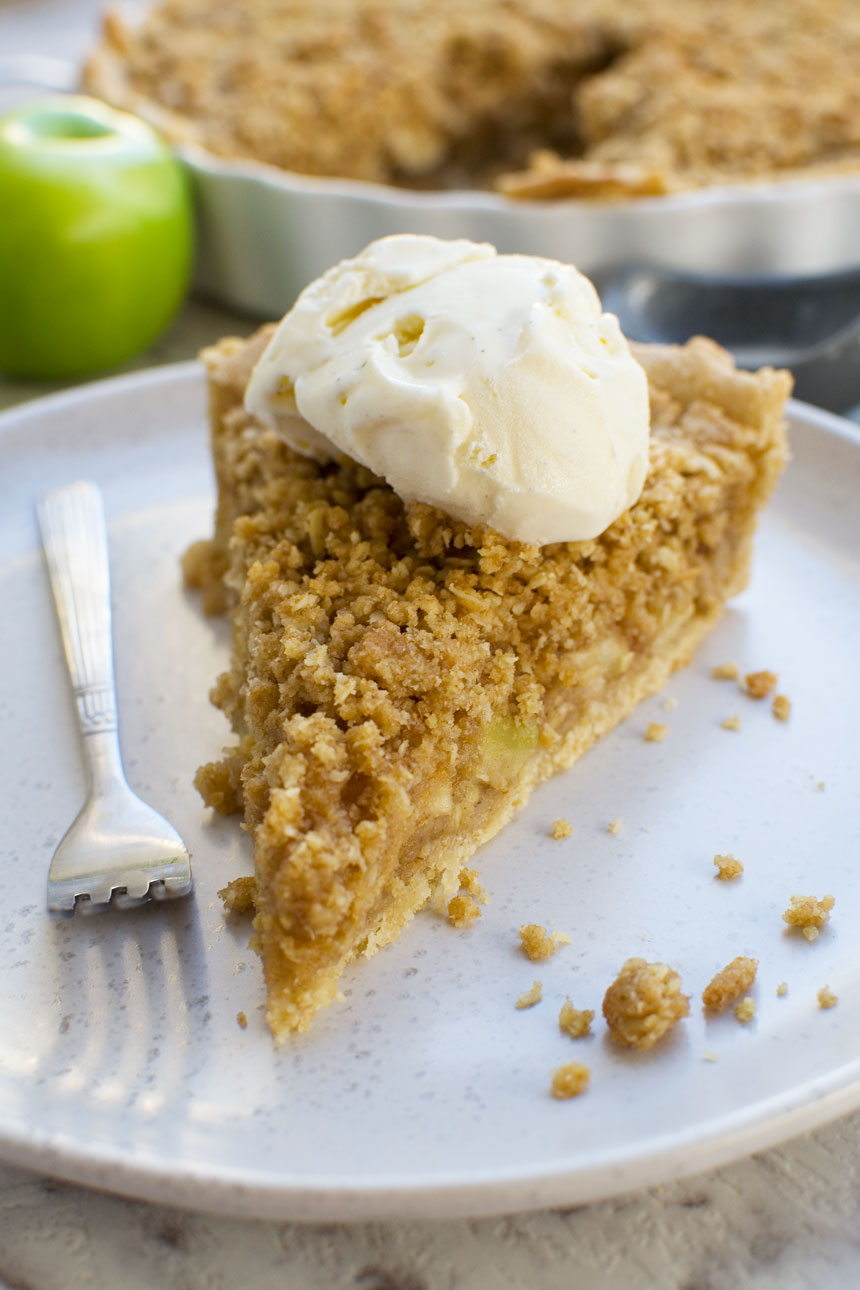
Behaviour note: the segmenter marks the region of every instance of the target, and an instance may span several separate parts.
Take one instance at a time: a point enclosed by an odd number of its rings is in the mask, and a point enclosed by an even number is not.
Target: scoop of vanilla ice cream
[[[405,501],[425,501],[468,523],[486,523],[508,538],[536,544],[591,539],[605,530],[641,494],[648,463],[649,406],[646,376],[631,355],[615,317],[604,313],[592,284],[572,266],[525,255],[499,255],[491,245],[402,234],[376,241],[354,258],[338,264],[305,289],[277,329],[252,374],[246,393],[246,409],[301,453],[323,461],[343,452],[385,479]]]

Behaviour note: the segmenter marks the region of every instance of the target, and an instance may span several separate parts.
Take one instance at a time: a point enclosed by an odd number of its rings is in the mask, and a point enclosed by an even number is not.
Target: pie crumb
[[[714,976],[702,993],[702,1001],[706,1008],[712,1011],[723,1011],[736,998],[750,989],[755,980],[758,963],[756,959],[742,956],[737,956]]]
[[[557,840],[561,840],[570,836],[573,832],[573,828],[569,821],[563,818],[559,818],[552,823],[551,830],[551,836]]]
[[[677,972],[664,963],[647,961],[641,958],[631,958],[624,963],[617,977],[607,990],[603,1002],[603,1013],[611,1035],[619,1043],[639,1049],[649,1049],[679,1021],[689,1014],[689,998],[681,992],[681,979]]]
[[[533,924],[527,924],[520,927],[519,934],[523,951],[530,960],[537,961],[548,959],[563,945],[570,943],[570,937],[561,932],[548,934],[544,926]]]
[[[480,882],[477,870],[464,867],[459,874],[459,885],[471,896],[481,904],[486,904],[489,899],[489,894]]]
[[[712,679],[719,680],[736,680],[739,674],[737,665],[733,662],[727,662],[713,666],[711,673]]]
[[[721,721],[721,726],[723,729],[736,732],[740,730],[741,726],[740,718],[736,713],[730,716],[725,718]]]
[[[460,929],[465,927],[481,917],[481,911],[477,901],[467,894],[457,894],[448,903],[448,918],[453,927]]]
[[[664,700],[662,706],[664,711],[674,711],[678,706],[678,699],[670,696]]]
[[[717,854],[713,857],[713,862],[717,869],[716,878],[723,881],[730,881],[739,877],[744,872],[744,866],[742,862],[730,854],[723,855]]]
[[[668,733],[669,729],[668,725],[651,721],[647,727],[644,736],[645,741],[658,743],[664,741]]]
[[[826,895],[819,900],[815,896],[791,895],[789,905],[782,915],[783,921],[790,926],[799,928],[807,940],[814,941],[818,937],[820,929],[828,920],[835,901],[833,895]]]
[[[743,1024],[749,1023],[756,1016],[756,1005],[751,996],[747,996],[737,1004],[734,1010],[734,1014],[738,1021]]]
[[[779,997],[783,997],[787,995],[788,991],[788,986],[786,982],[780,982],[776,988],[776,995]]]
[[[838,996],[830,990],[829,986],[825,986],[817,991],[817,997],[819,1006],[822,1010],[826,1010],[835,1006],[838,1002]]]
[[[609,822],[607,826],[607,831],[613,835],[617,835],[620,833],[622,826],[622,822],[620,818]]]
[[[788,721],[791,711],[791,700],[785,695],[779,694],[774,697],[772,704],[772,712],[775,718],[783,722]]]
[[[561,1008],[558,1019],[560,1028],[573,1039],[585,1037],[590,1033],[590,1027],[595,1015],[593,1010],[579,1010],[574,1007],[570,999],[567,997]]]
[[[747,674],[744,680],[744,687],[747,694],[751,697],[758,700],[765,698],[773,689],[777,683],[778,679],[777,675],[771,671],[764,670]]]
[[[718,1054],[712,1050],[705,1050],[702,1055],[703,1060],[710,1063],[716,1063],[718,1060]]]
[[[518,1009],[528,1009],[542,1000],[542,983],[536,979],[530,988],[524,992],[517,998],[515,1006]]]
[[[575,1062],[570,1062],[559,1067],[552,1073],[551,1090],[552,1096],[560,1100],[566,1100],[582,1094],[588,1086],[590,1075],[590,1070],[588,1066]]]
[[[248,1024],[246,1013],[243,1011],[239,1011],[237,1014],[237,1023],[241,1029],[246,1029]]]
[[[243,876],[233,880],[218,892],[227,913],[241,916],[255,911],[256,880],[254,876]]]

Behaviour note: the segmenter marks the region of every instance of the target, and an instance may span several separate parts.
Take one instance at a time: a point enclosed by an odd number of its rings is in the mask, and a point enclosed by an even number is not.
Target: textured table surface
[[[574,1210],[475,1221],[305,1226],[212,1218],[96,1193],[0,1164],[0,1290],[219,1290],[238,1286],[257,1290],[437,1290],[661,1290],[855,1290],[860,1284],[860,1114],[751,1159],[691,1180]],[[72,57],[85,45],[97,6],[90,0],[32,0],[16,3],[0,0],[0,52],[63,52]],[[185,308],[166,337],[129,367],[183,360],[222,333],[248,331],[249,321],[194,301]],[[59,388],[0,379],[0,408]]]

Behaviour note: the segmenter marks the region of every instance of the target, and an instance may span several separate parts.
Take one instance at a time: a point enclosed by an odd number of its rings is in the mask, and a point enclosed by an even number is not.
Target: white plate
[[[0,1150],[9,1160],[134,1195],[234,1213],[315,1218],[467,1215],[583,1201],[701,1169],[775,1142],[860,1105],[860,973],[856,943],[860,914],[858,716],[860,709],[860,440],[846,423],[798,404],[792,410],[794,459],[761,529],[754,580],[692,663],[668,688],[677,709],[653,698],[570,772],[538,791],[525,813],[477,859],[492,898],[479,924],[461,933],[431,915],[421,916],[395,946],[349,972],[346,1001],[322,1014],[310,1033],[276,1053],[263,1024],[261,973],[244,928],[225,925],[216,889],[249,862],[246,841],[234,821],[211,822],[191,785],[194,769],[228,740],[224,719],[207,703],[207,689],[226,659],[225,627],[204,619],[179,582],[178,559],[187,542],[209,531],[212,497],[200,369],[186,365],[108,382],[24,407],[0,418],[0,653],[3,791],[0,818]],[[83,778],[32,506],[43,489],[84,476],[97,480],[105,492],[112,552],[122,735],[130,781],[177,824],[193,852],[197,892],[186,903],[56,922],[44,913],[44,879],[53,847],[80,804]],[[594,1037],[574,1044],[555,1021],[564,995],[599,1012],[604,988],[630,954],[676,962],[694,999],[691,1016],[660,1049],[639,1056],[614,1050],[597,1022]],[[731,1015],[706,1022],[695,999],[715,969],[741,952],[760,958],[757,1020],[742,1028]],[[711,664],[732,658],[748,669],[772,668],[795,705],[787,726],[729,684],[709,680]],[[780,914],[795,891],[836,895],[832,924],[813,945],[785,931]],[[525,921],[551,922],[573,941],[545,965],[526,962],[517,948],[517,927]],[[563,1104],[547,1095],[551,1069],[576,1057],[593,1068],[585,1096]],[[730,850],[746,862],[740,883],[717,883],[711,857]],[[530,1011],[515,1011],[514,1000],[537,977],[545,1000]],[[664,744],[644,743],[641,732],[652,719],[671,725]],[[553,842],[548,827],[560,815],[574,822],[573,837]],[[815,992],[828,983],[840,997],[838,1008],[820,1011]],[[740,733],[722,731],[720,719],[741,715]],[[616,816],[624,821],[618,837],[605,829]]]

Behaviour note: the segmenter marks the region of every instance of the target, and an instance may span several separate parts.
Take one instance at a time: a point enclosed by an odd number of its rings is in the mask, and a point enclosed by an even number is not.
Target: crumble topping
[[[747,694],[756,700],[760,700],[768,696],[776,685],[779,677],[773,672],[763,670],[747,674],[744,680],[744,687]]]
[[[822,1010],[826,1010],[835,1006],[838,1002],[838,996],[830,990],[829,986],[825,986],[817,991],[817,998],[819,1006]]]
[[[740,715],[734,714],[721,720],[721,727],[726,730],[735,732],[739,731],[741,727]]]
[[[788,991],[788,986],[786,982],[780,982],[776,988],[776,995],[779,997],[783,997],[787,995]]]
[[[528,1009],[542,1000],[542,983],[536,979],[530,988],[524,992],[517,998],[515,1006],[518,1009]]]
[[[702,1001],[706,1008],[712,1011],[722,1011],[736,998],[750,989],[754,983],[758,964],[757,959],[741,956],[737,956],[714,976],[702,993]]]
[[[579,1010],[574,1007],[571,1001],[568,997],[561,1007],[558,1020],[560,1028],[573,1039],[585,1037],[590,1033],[591,1024],[595,1015],[593,1010]]]
[[[561,817],[553,822],[551,828],[551,836],[556,840],[561,840],[571,836],[573,832],[573,828],[569,821]]]
[[[650,963],[641,958],[631,958],[625,962],[615,981],[607,989],[603,1003],[603,1013],[613,1039],[622,1044],[640,1049],[649,1049],[683,1018],[689,1014],[689,998],[681,992],[681,979],[677,972],[666,964],[658,962]]]
[[[613,835],[618,835],[622,828],[622,822],[621,818],[610,821],[607,827],[607,831]]]
[[[664,741],[669,731],[668,725],[655,722],[651,722],[647,727],[644,734],[644,738],[646,741],[659,743]]]
[[[474,0],[468,5],[442,0],[426,6],[403,0],[224,0],[215,8],[206,0],[162,0],[135,26],[110,13],[102,42],[87,62],[83,85],[111,102],[149,117],[170,137],[198,143],[217,155],[253,159],[302,173],[435,187],[497,186],[512,196],[533,199],[564,197],[628,198],[767,175],[838,172],[858,166],[860,119],[855,73],[860,60],[860,16],[852,0],[768,0],[767,5],[706,0],[582,0],[571,6],[552,0]]]
[[[523,951],[531,961],[542,961],[554,955],[560,947],[570,943],[570,937],[562,932],[554,932],[550,936],[542,925],[528,924],[520,927],[519,934]]]
[[[747,996],[738,1003],[734,1010],[734,1014],[739,1023],[743,1024],[747,1024],[753,1020],[756,1014],[756,1004],[752,997]]]
[[[795,894],[791,896],[789,905],[782,915],[783,921],[793,928],[799,928],[806,939],[810,941],[817,939],[821,928],[829,921],[831,911],[835,903],[833,895],[825,895],[819,900],[814,897]]]
[[[742,862],[730,854],[722,855],[718,854],[713,857],[713,862],[717,869],[716,878],[723,881],[730,881],[735,879],[743,873],[744,867]]]
[[[552,1096],[560,1100],[566,1100],[582,1094],[588,1086],[590,1078],[590,1067],[577,1062],[569,1062],[557,1068],[552,1074],[551,1087]]]
[[[713,666],[711,673],[712,679],[719,680],[737,680],[739,673],[737,665],[733,662],[727,662]]]
[[[248,1020],[245,1012],[240,1010],[237,1014],[237,1023],[241,1029],[246,1029],[248,1024]]]
[[[774,717],[778,720],[784,722],[788,721],[791,711],[791,700],[785,695],[779,694],[774,697],[772,704],[772,712]]]

